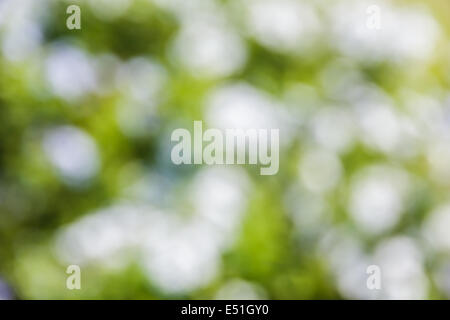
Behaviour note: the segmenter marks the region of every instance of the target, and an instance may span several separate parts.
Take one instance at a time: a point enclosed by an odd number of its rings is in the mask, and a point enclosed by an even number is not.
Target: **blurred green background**
[[[7,299],[352,299],[442,299],[450,297],[450,2],[446,0],[409,1],[183,0],[109,0],[64,1],[0,0],[0,298]],[[172,129],[184,127],[191,130],[193,120],[202,120],[210,128],[280,128],[280,170],[276,176],[260,176],[256,166],[175,166],[170,160]],[[66,289],[66,267],[75,264],[82,268],[81,290]],[[382,290],[369,290],[366,285],[368,265],[379,265],[382,273]],[[81,7],[81,30],[68,30],[66,8],[72,3]],[[367,25],[374,5],[379,9],[380,29],[372,29]]]

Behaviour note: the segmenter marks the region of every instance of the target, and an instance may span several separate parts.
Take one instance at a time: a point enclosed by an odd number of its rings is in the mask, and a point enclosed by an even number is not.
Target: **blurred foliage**
[[[347,107],[348,100],[331,95],[323,80],[327,67],[344,59],[343,65],[360,75],[365,84],[376,87],[390,98],[399,111],[404,107],[403,89],[439,98],[450,93],[450,6],[447,0],[388,2],[395,7],[416,7],[436,18],[441,32],[431,55],[423,61],[400,57],[400,61],[347,56],[335,46],[327,1],[298,1],[317,8],[320,25],[324,27],[313,43],[294,51],[276,50],[248,32],[243,1],[149,1],[115,1],[127,7],[116,16],[104,18],[98,11],[110,12],[106,3],[103,10],[87,1],[76,1],[81,8],[82,30],[68,30],[66,8],[72,1],[43,1],[38,5],[25,1],[0,1],[0,38],[3,49],[0,60],[0,280],[8,284],[17,299],[161,299],[170,298],[207,299],[218,297],[218,292],[230,281],[240,279],[261,293],[255,297],[279,299],[332,299],[366,297],[346,291],[333,265],[324,253],[322,243],[338,229],[356,238],[363,251],[370,255],[383,240],[402,235],[418,240],[426,258],[423,267],[427,285],[423,298],[444,298],[448,296],[434,281],[433,272],[447,257],[447,252],[436,253],[422,244],[421,225],[435,207],[448,201],[449,187],[429,179],[425,151],[419,148],[419,155],[405,159],[369,146],[357,138],[354,146],[339,154],[343,174],[334,190],[319,195],[327,209],[327,218],[313,227],[296,222],[290,202],[299,200],[305,190],[298,167],[305,153],[316,145],[308,120],[325,104]],[[244,83],[289,106],[279,112],[287,112],[291,138],[280,151],[280,170],[276,176],[260,176],[255,167],[243,166],[251,186],[245,194],[246,204],[230,244],[221,249],[217,274],[206,284],[179,291],[166,289],[151,277],[140,262],[139,255],[131,249],[116,267],[95,259],[82,264],[82,290],[67,290],[65,286],[67,261],[59,257],[55,245],[63,229],[97,211],[119,203],[133,180],[148,179],[159,190],[150,192],[146,203],[158,209],[194,215],[189,183],[203,167],[199,166],[176,167],[170,163],[170,132],[177,127],[190,127],[194,120],[205,120],[207,98],[216,88],[234,83]],[[399,223],[377,234],[366,233],[350,216],[347,201],[350,196],[352,178],[366,166],[386,162],[419,177]],[[174,53],[173,44],[189,16],[196,20],[196,11],[207,10],[209,2],[216,6],[245,44],[246,62],[231,72],[204,75],[186,67]],[[80,183],[65,179],[51,162],[43,146],[47,131],[62,126],[75,127],[88,135],[95,143],[101,165],[96,174]],[[98,83],[107,89],[84,90],[81,94],[66,98],[52,88],[48,64],[60,46],[78,50],[100,65]],[[119,67],[137,57],[148,59],[164,70],[161,77],[165,78],[153,105],[134,101],[130,96],[126,81],[132,82],[139,66],[120,83]],[[7,36],[16,28],[30,32],[23,35],[27,40],[35,36],[23,26],[28,16],[8,22],[2,12],[19,11],[31,7],[30,22],[39,24],[41,32],[38,45],[23,49],[22,56],[7,52]],[[120,122],[120,107],[134,104],[143,106],[134,119],[129,132]],[[70,65],[71,59],[65,69],[74,71],[67,90],[71,92],[88,81],[77,73],[78,65]],[[295,84],[307,86],[296,101]],[[338,81],[346,72],[344,67],[331,81]],[[362,268],[362,285],[365,286],[366,273]]]

